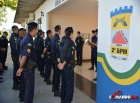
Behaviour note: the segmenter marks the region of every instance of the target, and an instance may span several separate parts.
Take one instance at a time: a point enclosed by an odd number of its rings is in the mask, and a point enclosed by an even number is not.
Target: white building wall
[[[41,16],[41,10],[44,14],[44,17],[42,17],[42,21],[41,28],[45,33],[47,29],[48,30],[49,29],[48,24],[49,23],[48,18],[48,12],[49,12],[59,6],[69,0],[61,0],[61,4],[60,4],[56,6],[55,5],[56,0],[48,0],[42,4],[35,12],[35,21],[36,23]]]

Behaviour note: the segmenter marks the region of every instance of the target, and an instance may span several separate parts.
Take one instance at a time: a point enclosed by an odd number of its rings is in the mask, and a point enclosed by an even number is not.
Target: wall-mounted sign
[[[56,0],[55,2],[55,6],[57,6],[61,4],[61,3],[65,1],[66,0]]]

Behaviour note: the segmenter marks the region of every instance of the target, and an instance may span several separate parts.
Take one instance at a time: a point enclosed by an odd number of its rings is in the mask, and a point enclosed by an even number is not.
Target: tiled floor
[[[19,99],[18,97],[19,91],[13,91],[12,88],[12,83],[13,85],[12,78],[12,62],[10,56],[11,55],[8,55],[7,62],[7,64],[9,68],[9,70],[4,73],[4,82],[0,84],[0,103],[19,103]],[[49,86],[44,83],[42,78],[39,76],[39,72],[37,71],[36,70],[36,75],[35,90],[34,103],[60,103],[60,98],[56,97],[54,97],[52,91],[51,93],[52,86]],[[73,101],[72,103],[95,103],[91,98],[81,91],[75,87],[75,89]],[[84,63],[82,67],[78,67],[78,65],[75,70],[76,73],[80,74],[90,80],[92,80],[94,77],[94,73],[93,71],[89,71],[88,68],[90,67],[89,63]],[[92,90],[91,91],[90,89],[91,93],[93,93]]]
[[[76,66],[74,70],[75,72],[76,73],[84,77],[90,81],[94,82],[95,83],[97,82],[93,81],[93,77],[94,79],[96,77],[96,73],[95,70],[87,70],[91,67],[91,63],[89,62],[83,62],[83,65],[81,66]]]

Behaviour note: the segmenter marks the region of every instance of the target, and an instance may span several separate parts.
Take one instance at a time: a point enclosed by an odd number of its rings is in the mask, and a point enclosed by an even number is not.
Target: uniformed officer
[[[20,90],[19,94],[20,102],[24,102],[24,97],[25,91],[24,93],[25,89],[24,76],[24,75],[22,72],[20,79]],[[20,44],[23,38],[25,37],[26,33],[24,31],[26,30],[24,28],[20,28],[19,31],[19,37],[17,41],[17,46],[19,58],[19,61],[21,59],[20,56]]]
[[[5,66],[5,64],[7,56],[8,46],[8,42],[7,38],[8,34],[7,32],[3,32],[3,34],[0,38],[2,43],[2,48],[5,48],[7,50],[3,52],[2,52],[1,56],[2,54],[2,59],[1,57],[2,61],[2,64],[3,70],[9,70],[7,68],[9,67]]]
[[[97,48],[98,38],[98,29],[96,29],[95,32],[97,40],[96,45]],[[94,72],[97,72],[97,50],[96,52],[96,56],[95,60],[96,64],[96,71]],[[97,77],[93,79],[93,81],[97,81]]]
[[[79,30],[77,33],[77,36],[75,40],[76,46],[76,51],[77,61],[77,65],[81,66],[82,64],[82,54],[84,41],[80,34],[81,34]]]
[[[52,65],[51,56],[51,49],[50,44],[51,46],[50,42],[51,44],[52,32],[51,30],[47,30],[47,33],[46,31],[47,36],[45,40],[45,46],[42,56],[43,59],[45,56],[46,63],[45,76],[44,82],[45,81],[47,85],[51,85],[52,83],[50,79]]]
[[[53,85],[52,92],[54,92],[54,96],[60,96],[59,86],[60,84],[60,71],[57,66],[57,60],[56,55],[59,47],[60,41],[60,37],[59,36],[61,33],[61,27],[62,26],[59,25],[55,26],[54,30],[55,28],[55,33],[51,40],[51,49],[52,61],[54,73],[53,74]]]
[[[75,47],[74,42],[72,40],[73,32],[73,28],[71,27],[67,27],[65,30],[65,35],[66,35],[61,42],[59,47],[59,51],[57,55],[57,58],[59,59],[57,59],[59,63],[58,66],[59,69],[62,70],[62,78],[61,93],[61,103],[71,103],[73,99],[74,87],[74,73],[75,59],[74,61],[75,54],[74,56]]]
[[[43,30],[40,34],[40,37],[38,41],[38,46],[39,60],[39,64],[38,69],[39,67],[41,77],[45,78],[44,77],[44,69],[45,59],[40,56],[43,54],[44,48],[44,34]]]
[[[91,44],[91,61],[92,67],[88,69],[90,70],[94,70],[94,64],[97,69],[97,42],[96,31],[94,30],[92,30],[92,35],[91,42],[90,46]]]
[[[42,30],[38,30],[38,31],[37,35],[34,40],[34,44],[36,49],[37,57],[37,61],[38,69],[40,72],[39,68],[40,64],[40,59],[39,61],[40,57],[40,56],[38,52],[38,41],[40,37],[40,35],[42,32]]]
[[[37,35],[38,29],[37,30],[38,24],[34,22],[30,22],[29,24],[28,22],[28,32],[24,38],[22,40],[20,46],[20,52],[21,56],[20,67],[17,72],[16,75],[19,76],[20,76],[23,71],[24,76],[25,86],[25,93],[24,102],[27,103],[33,103],[34,92],[35,78],[35,68],[37,67],[36,64],[37,60],[36,53],[33,41],[33,37],[35,37]]]
[[[19,84],[19,80],[18,82],[19,79],[16,75],[16,73],[19,67],[19,57],[16,43],[19,37],[18,31],[18,27],[15,25],[11,27],[13,28],[12,29],[13,33],[12,33],[9,41],[10,41],[11,52],[11,56],[13,61],[13,90],[19,90],[19,85],[18,87]]]

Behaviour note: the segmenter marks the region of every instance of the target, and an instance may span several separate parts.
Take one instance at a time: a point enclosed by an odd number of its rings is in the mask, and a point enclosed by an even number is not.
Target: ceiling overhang
[[[16,12],[14,20],[14,23],[19,23],[20,24],[26,20],[24,19],[29,17],[29,13],[32,13],[36,11],[34,10],[37,10],[40,6],[41,5],[47,0],[19,0],[18,3]]]

